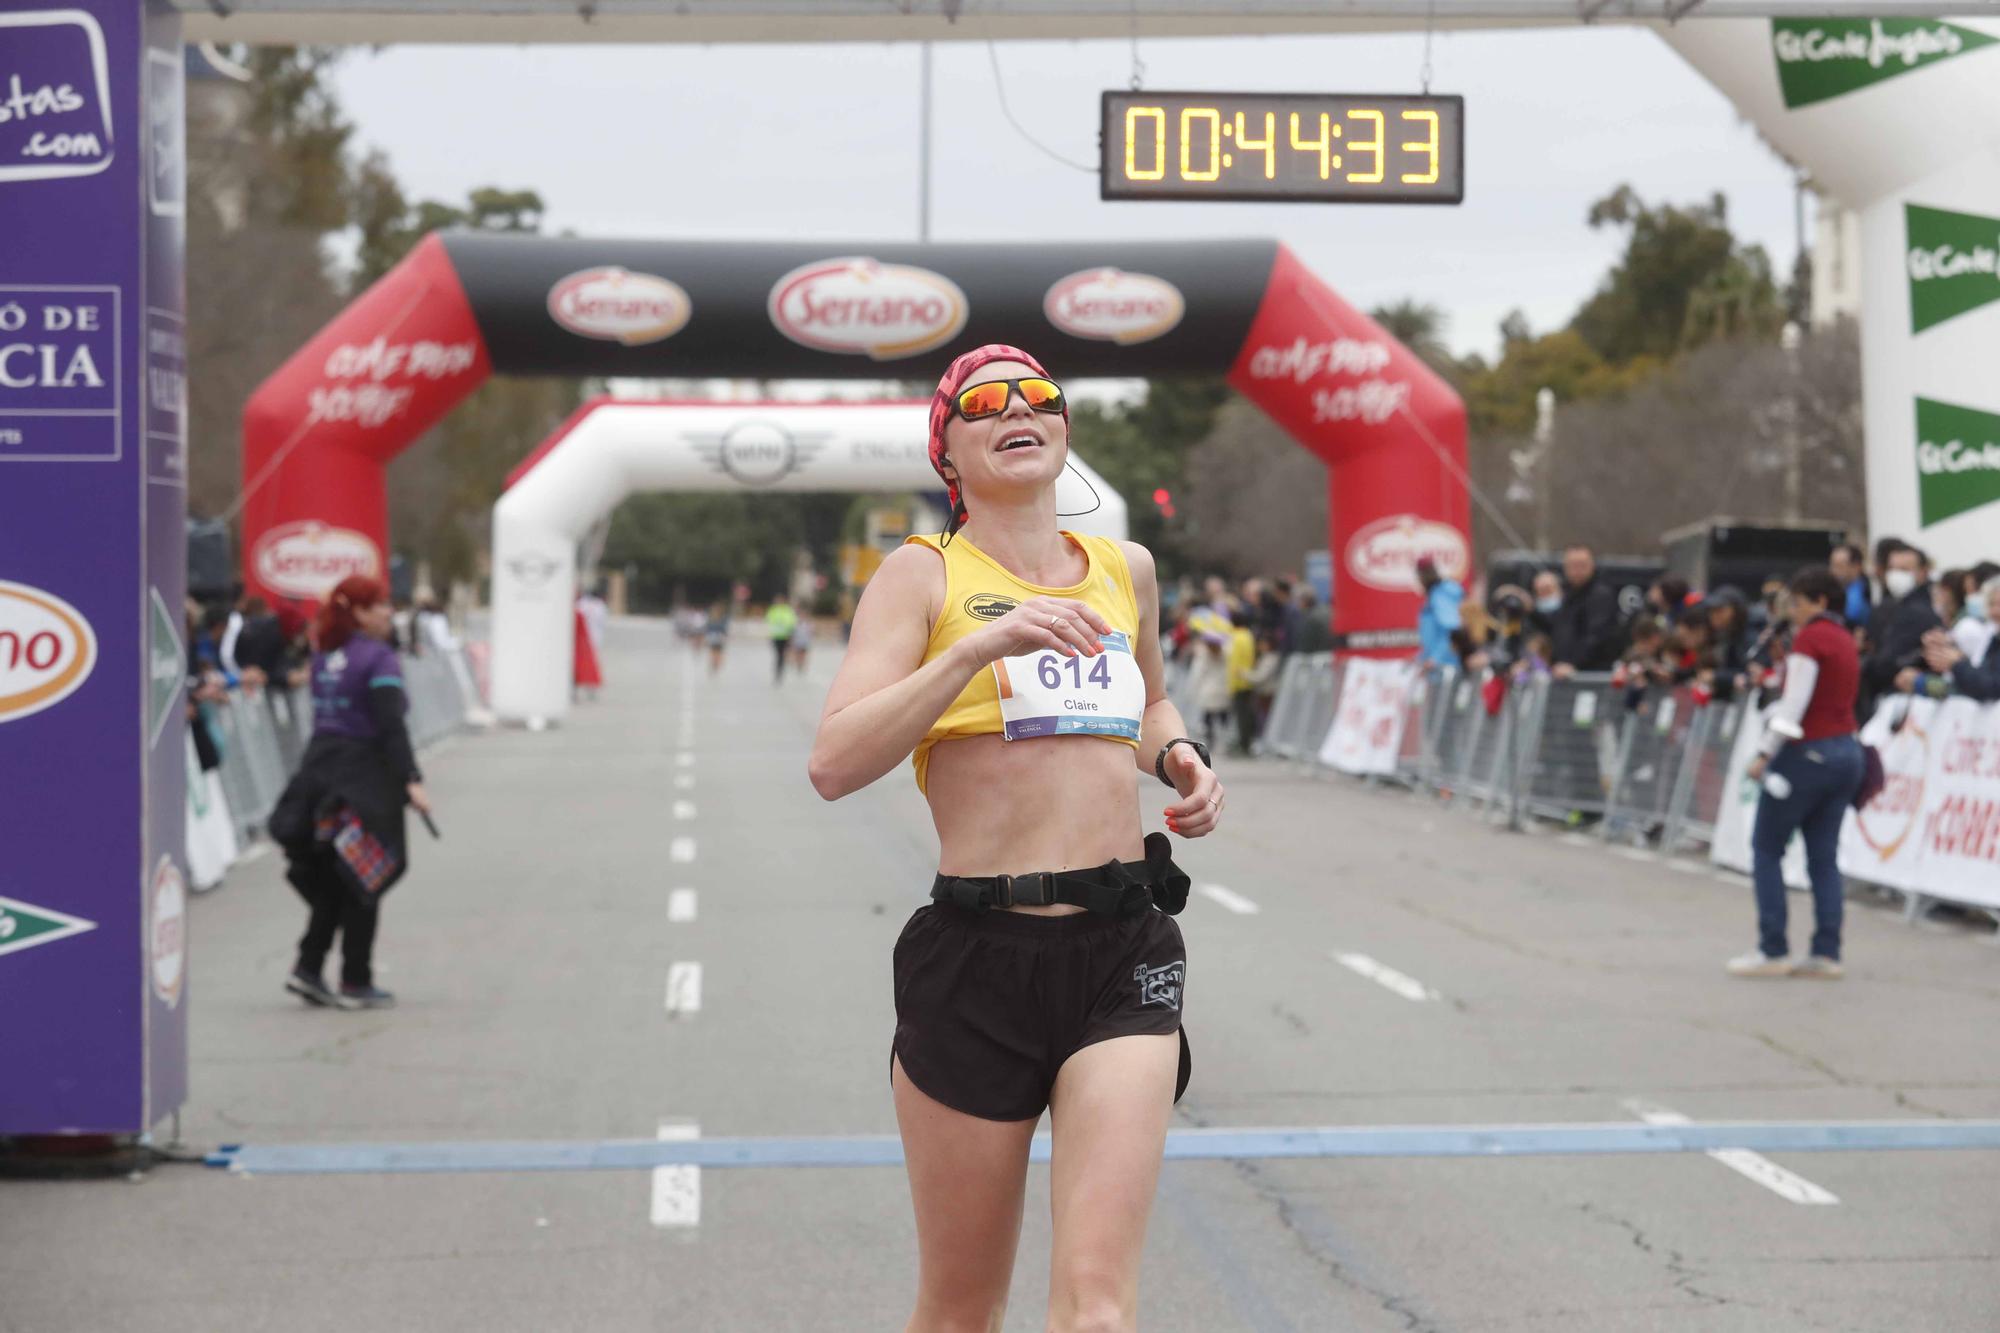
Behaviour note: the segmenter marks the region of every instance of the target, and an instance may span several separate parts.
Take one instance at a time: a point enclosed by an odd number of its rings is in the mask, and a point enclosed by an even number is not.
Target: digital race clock
[[[1115,92],[1102,94],[1101,197],[1106,200],[1189,200],[1459,203],[1463,198],[1463,100],[1460,96]]]

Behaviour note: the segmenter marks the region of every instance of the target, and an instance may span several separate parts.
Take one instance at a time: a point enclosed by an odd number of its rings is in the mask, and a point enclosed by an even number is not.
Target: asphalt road
[[[803,765],[836,650],[823,644],[808,676],[773,687],[764,645],[742,640],[710,679],[661,624],[621,621],[612,629],[607,689],[557,730],[460,736],[425,757],[445,841],[419,840],[413,872],[387,903],[377,958],[400,1008],[366,1015],[309,1010],[279,990],[305,912],[267,856],[192,904],[193,1096],[182,1125],[190,1145],[888,1134],[889,945],[928,887],[935,842],[906,773],[832,806],[810,791]],[[1178,1111],[1181,1127],[1598,1122],[1680,1114],[1701,1121],[2000,1117],[2000,949],[1968,929],[1906,925],[1887,907],[1851,902],[1844,982],[1730,980],[1720,964],[1754,942],[1748,885],[1700,866],[1620,856],[1580,838],[1499,832],[1435,801],[1255,761],[1225,762],[1231,821],[1181,855],[1203,892],[1184,914],[1194,1080]],[[1729,1164],[1704,1155],[1169,1163],[1150,1234],[1140,1323],[1148,1330],[1576,1330],[1967,1330],[2000,1329],[2000,1152],[1798,1153]],[[168,1165],[135,1182],[0,1184],[0,1332],[389,1330],[899,1330],[914,1290],[914,1234],[900,1168],[262,1176]],[[1045,1168],[1035,1167],[1007,1329],[1041,1329],[1048,1256]]]

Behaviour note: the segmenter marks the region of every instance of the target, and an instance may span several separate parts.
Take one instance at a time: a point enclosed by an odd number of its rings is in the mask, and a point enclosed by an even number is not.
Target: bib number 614
[[[1108,654],[1098,656],[1088,673],[1083,670],[1081,656],[1064,659],[1049,653],[1037,660],[1037,673],[1040,683],[1047,689],[1061,689],[1065,684],[1063,668],[1066,661],[1069,670],[1070,686],[1081,689],[1087,681],[1107,690],[1112,686],[1110,661]]]

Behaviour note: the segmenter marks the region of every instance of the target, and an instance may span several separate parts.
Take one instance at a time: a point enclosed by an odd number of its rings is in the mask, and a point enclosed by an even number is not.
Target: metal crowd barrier
[[[225,700],[202,705],[200,713],[212,723],[222,760],[218,775],[231,822],[240,844],[259,838],[274,806],[302,757],[312,731],[312,702],[308,688],[254,690],[233,689]],[[421,749],[461,728],[478,701],[468,697],[460,681],[473,679],[468,669],[463,674],[440,654],[403,657],[404,683],[411,707],[406,719],[413,746]],[[460,667],[467,666],[460,650]]]
[[[1433,669],[1418,676],[1408,703],[1396,764],[1397,777],[1411,785],[1474,804],[1487,816],[1519,828],[1529,817],[1571,824],[1597,822],[1600,837],[1659,843],[1668,851],[1710,843],[1723,797],[1724,771],[1748,702],[1706,703],[1687,688],[1615,689],[1609,673],[1581,673],[1565,679],[1526,677],[1509,682],[1495,712],[1488,709],[1492,672],[1469,676],[1451,669]],[[1284,664],[1262,744],[1265,753],[1313,766],[1338,710],[1341,663],[1329,654],[1295,657]]]

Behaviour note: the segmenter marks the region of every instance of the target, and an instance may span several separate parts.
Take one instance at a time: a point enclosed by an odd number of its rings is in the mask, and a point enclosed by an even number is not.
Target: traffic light
[[[1166,487],[1155,488],[1152,498],[1163,518],[1171,519],[1176,516],[1170,492]]]

